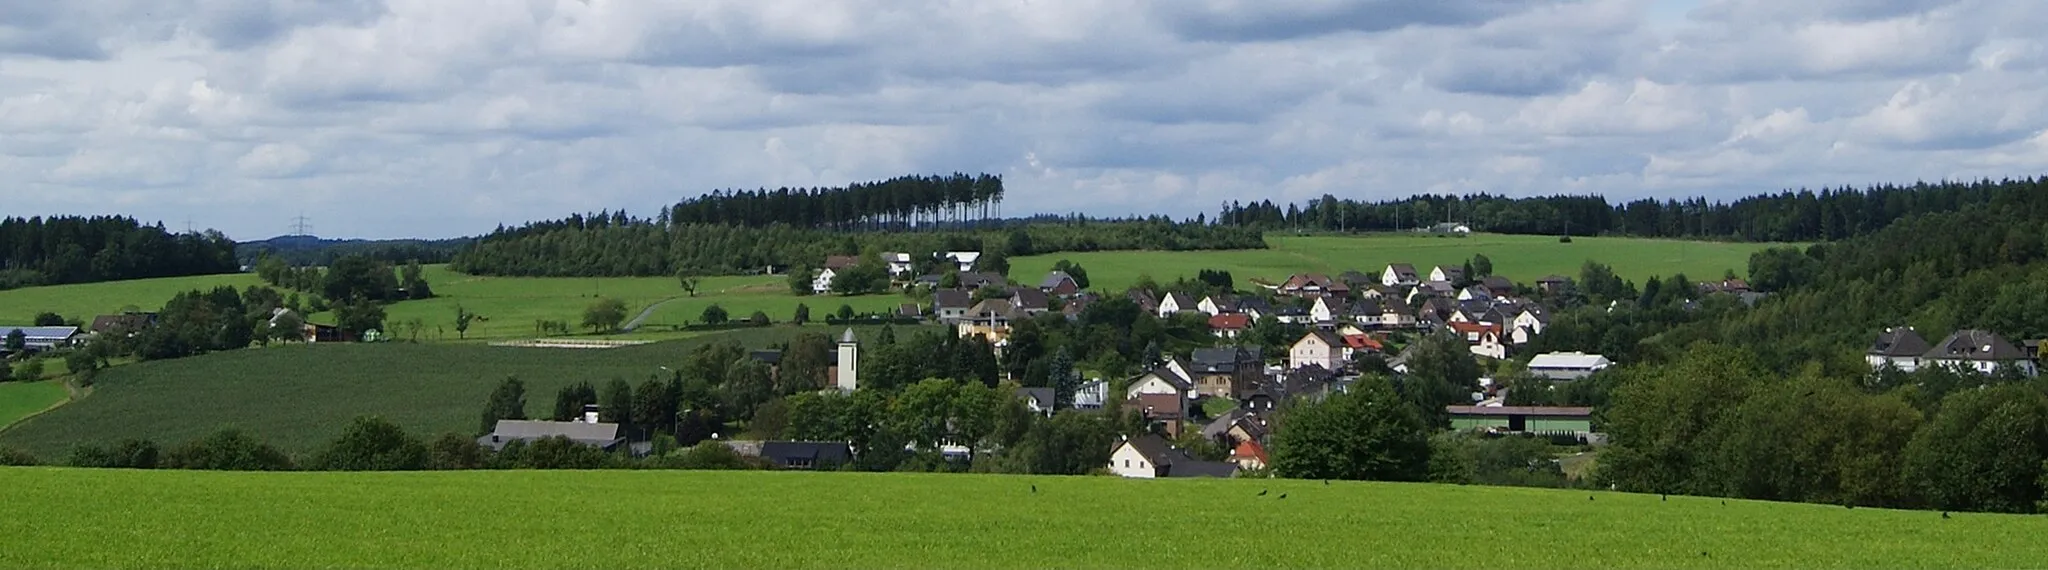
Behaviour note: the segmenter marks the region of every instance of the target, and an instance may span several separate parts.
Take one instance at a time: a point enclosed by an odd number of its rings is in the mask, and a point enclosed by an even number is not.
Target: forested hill
[[[1599,196],[1557,196],[1514,198],[1484,194],[1461,196],[1426,195],[1381,202],[1343,200],[1327,196],[1301,204],[1276,205],[1270,201],[1224,204],[1217,220],[1224,224],[1275,229],[1309,229],[1329,231],[1384,231],[1422,227],[1448,220],[1466,224],[1478,231],[1517,234],[1560,235],[1611,235],[1780,242],[1833,241],[1877,231],[1902,218],[1918,214],[1955,211],[1970,206],[1994,203],[2013,194],[2035,192],[2041,181],[2031,178],[2022,180],[1929,183],[1794,191],[1757,195],[1728,202],[1710,202],[1706,199],[1664,200],[1645,199],[1614,204]]]
[[[131,217],[100,217],[0,218],[0,290],[30,286],[237,272],[234,242],[217,232],[172,234],[161,225],[143,225]]]
[[[437,240],[402,239],[396,240],[326,239],[313,236],[293,235],[237,244],[236,254],[241,263],[254,267],[259,258],[265,256],[277,258],[293,266],[324,266],[343,256],[357,254],[396,264],[415,261],[428,264],[445,263],[451,260],[456,253],[473,242],[472,238]]]

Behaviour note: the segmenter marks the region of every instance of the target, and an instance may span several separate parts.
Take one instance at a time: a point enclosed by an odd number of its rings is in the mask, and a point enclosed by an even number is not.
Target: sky
[[[913,173],[990,172],[1006,178],[1004,213],[1213,214],[1226,201],[1390,198],[1425,192],[1730,198],[1790,188],[2041,175],[2048,161],[2048,3],[2037,0],[843,0],[71,0],[0,3],[0,215],[120,214],[254,240],[289,232],[297,215],[325,237],[455,237],[576,212],[625,209],[639,216],[712,189],[830,186]]]

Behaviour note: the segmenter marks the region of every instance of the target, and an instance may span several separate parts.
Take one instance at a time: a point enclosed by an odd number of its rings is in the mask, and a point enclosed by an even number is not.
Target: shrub
[[[37,458],[28,452],[17,449],[5,447],[0,447],[0,466],[33,466],[39,464]]]
[[[275,448],[243,433],[239,430],[230,428],[219,431],[205,438],[186,443],[163,457],[163,467],[181,469],[247,471],[281,471],[294,469],[294,465],[290,458]]]
[[[342,471],[396,471],[425,469],[428,463],[428,451],[425,445],[410,436],[399,426],[376,416],[362,416],[353,420],[343,433],[315,458],[310,467],[319,470]]]
[[[487,450],[473,439],[458,433],[451,432],[442,434],[427,445],[427,469],[442,470],[481,469],[489,465]]]

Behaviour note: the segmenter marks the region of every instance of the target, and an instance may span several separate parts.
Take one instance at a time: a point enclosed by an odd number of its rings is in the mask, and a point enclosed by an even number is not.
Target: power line
[[[309,231],[312,228],[309,217],[302,215],[292,218],[293,224],[290,226],[294,236],[307,236]]]

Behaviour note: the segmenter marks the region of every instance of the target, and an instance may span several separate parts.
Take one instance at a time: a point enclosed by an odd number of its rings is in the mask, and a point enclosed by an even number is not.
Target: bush
[[[489,465],[487,449],[471,438],[458,433],[451,432],[442,434],[427,445],[427,469],[446,470],[482,469]]]
[[[613,458],[603,450],[575,442],[565,437],[556,436],[536,440],[530,443],[516,442],[501,451],[500,459],[506,466],[527,469],[596,469],[611,466]]]
[[[749,469],[753,467],[746,459],[726,444],[715,441],[703,441],[692,447],[681,452],[677,466],[683,469],[710,470],[738,470]]]
[[[749,322],[752,326],[759,327],[765,327],[771,324],[770,318],[762,311],[757,310],[753,312],[749,318]]]
[[[37,458],[28,452],[17,449],[5,447],[0,447],[0,466],[34,466],[39,464]]]
[[[361,416],[352,421],[342,434],[315,458],[310,467],[317,470],[342,471],[392,471],[421,470],[427,467],[429,454],[425,445],[406,434],[401,427],[375,416]]]
[[[247,471],[279,471],[292,470],[294,466],[290,458],[275,448],[251,437],[236,429],[223,429],[203,439],[189,442],[167,454],[163,459],[163,468],[179,469]]]
[[[153,441],[132,439],[119,442],[111,449],[92,444],[81,444],[74,447],[66,463],[73,467],[102,468],[151,469],[158,467],[161,453],[158,447]]]

